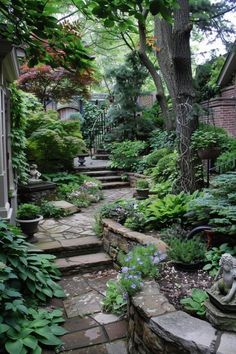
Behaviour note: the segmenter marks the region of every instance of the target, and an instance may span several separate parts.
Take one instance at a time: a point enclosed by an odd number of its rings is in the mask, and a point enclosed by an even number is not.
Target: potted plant
[[[144,199],[148,198],[149,192],[149,184],[147,180],[145,179],[138,179],[136,182],[136,198],[142,200],[140,199]]]
[[[171,260],[176,268],[180,270],[192,272],[200,268],[204,265],[205,261],[205,256],[207,249],[205,243],[201,242],[199,238],[195,238],[188,240],[184,240],[175,237],[170,240],[169,244],[168,252],[168,256]]]
[[[201,124],[197,130],[192,134],[191,141],[191,147],[197,151],[198,155],[202,160],[207,159],[213,159],[217,158],[220,154],[222,149],[227,142],[228,136],[224,129],[217,127],[205,124]]]
[[[25,204],[21,204],[18,208],[17,212],[17,216],[16,220],[17,222],[20,226],[23,233],[28,236],[30,242],[34,242],[38,241],[32,236],[38,231],[38,224],[43,218],[40,214],[40,208],[34,204],[26,203]]]

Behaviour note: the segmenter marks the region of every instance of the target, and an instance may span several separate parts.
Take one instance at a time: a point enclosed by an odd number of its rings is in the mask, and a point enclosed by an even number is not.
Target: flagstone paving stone
[[[83,274],[79,273],[67,276],[63,276],[60,282],[65,291],[66,299],[53,299],[50,305],[53,307],[62,306],[65,314],[65,321],[64,328],[69,332],[62,337],[64,344],[60,351],[63,354],[127,354],[127,346],[125,338],[127,330],[126,321],[114,315],[103,313],[101,301],[104,297],[106,286],[106,281],[117,278],[117,271],[113,269],[108,269],[100,271],[96,271]],[[39,232],[35,235],[41,243],[42,249],[49,249],[53,250],[55,246],[63,248],[64,250],[83,245],[89,242],[100,244],[100,240],[96,238],[93,229],[94,219],[94,215],[102,205],[120,198],[127,198],[133,196],[133,190],[129,188],[125,188],[120,190],[108,190],[104,192],[105,199],[97,204],[93,204],[88,208],[79,213],[57,220],[52,219],[44,220],[39,227]],[[95,255],[95,260],[99,263],[102,253],[98,254],[89,254],[85,256],[68,257],[55,260],[60,267],[66,267],[76,265],[80,265],[82,259],[89,264],[89,261],[94,260]],[[54,351],[46,350],[42,354],[50,354],[55,353]]]

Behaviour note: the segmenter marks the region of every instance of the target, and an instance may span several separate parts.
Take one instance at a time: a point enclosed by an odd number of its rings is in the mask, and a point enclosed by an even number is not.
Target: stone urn
[[[36,234],[38,230],[38,225],[41,220],[43,220],[43,216],[39,215],[37,218],[28,220],[18,219],[16,217],[16,221],[20,226],[22,231],[27,237],[28,235],[28,241],[32,243],[38,242],[37,241],[37,240],[34,236],[35,232]]]

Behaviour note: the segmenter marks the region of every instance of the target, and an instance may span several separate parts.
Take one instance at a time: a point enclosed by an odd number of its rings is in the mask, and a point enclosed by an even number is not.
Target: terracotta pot
[[[145,199],[147,199],[149,195],[149,189],[136,189],[136,199],[140,200]]]
[[[218,147],[211,147],[209,148],[203,149],[199,149],[197,152],[200,159],[205,160],[215,159],[220,155],[221,151],[222,150]]]
[[[28,241],[33,242],[33,243],[38,241],[33,237],[34,235],[38,230],[38,225],[41,220],[43,220],[43,216],[39,216],[38,218],[29,220],[17,219],[16,220],[16,221],[20,226],[23,233],[27,236],[28,236]]]

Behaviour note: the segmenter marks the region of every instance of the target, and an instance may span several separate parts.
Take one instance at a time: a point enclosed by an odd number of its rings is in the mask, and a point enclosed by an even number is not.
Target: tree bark
[[[180,172],[180,176],[178,180],[178,188],[186,192],[192,192],[199,187],[199,179],[196,178],[196,165],[198,161],[191,150],[191,136],[194,130],[197,128],[198,122],[197,116],[193,112],[193,106],[195,98],[193,83],[191,64],[190,37],[192,27],[189,20],[189,4],[188,0],[178,0],[180,8],[174,11],[174,22],[173,26],[157,18],[155,20],[155,33],[157,37],[157,45],[161,48],[157,53],[158,61],[164,78],[171,96],[174,110],[176,115],[176,128],[178,139],[178,148],[180,157],[179,162]]]
[[[143,25],[140,20],[138,23],[139,33],[140,46],[139,53],[140,59],[149,72],[153,79],[154,83],[156,87],[156,97],[161,109],[162,114],[164,119],[166,129],[171,131],[172,127],[168,107],[163,85],[162,80],[155,67],[151,60],[149,58],[146,52],[146,30],[145,25]]]

